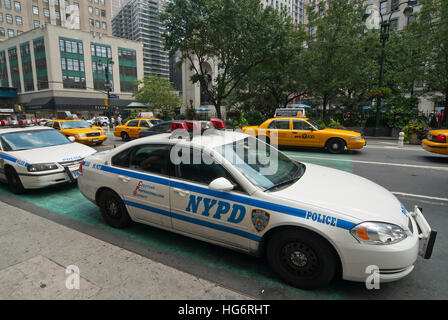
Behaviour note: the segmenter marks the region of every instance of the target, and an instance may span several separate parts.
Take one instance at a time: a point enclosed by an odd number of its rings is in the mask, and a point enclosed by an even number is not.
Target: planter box
[[[410,137],[409,144],[415,145],[419,145],[421,144],[421,140],[419,138],[417,133],[413,133]]]

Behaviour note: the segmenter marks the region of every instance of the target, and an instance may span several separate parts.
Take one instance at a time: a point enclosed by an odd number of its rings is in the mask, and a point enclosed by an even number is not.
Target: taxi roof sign
[[[303,108],[277,108],[275,111],[274,117],[305,117],[305,109]]]

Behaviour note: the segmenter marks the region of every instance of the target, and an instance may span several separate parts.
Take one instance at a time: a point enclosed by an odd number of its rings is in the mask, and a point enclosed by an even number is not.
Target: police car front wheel
[[[333,278],[336,272],[337,266],[337,260],[333,249],[328,242],[312,232],[300,229],[289,229],[275,233],[267,244],[267,258],[271,266],[284,281],[299,288],[306,289],[313,289],[327,285]]]
[[[100,208],[101,213],[106,222],[113,227],[118,228],[123,228],[129,225],[131,221],[125,205],[120,197],[112,190],[106,189],[101,192],[98,198],[98,204]]]
[[[11,191],[16,194],[21,194],[25,192],[25,189],[21,181],[19,176],[15,170],[11,167],[10,167],[5,170],[6,172],[7,181],[9,185]]]

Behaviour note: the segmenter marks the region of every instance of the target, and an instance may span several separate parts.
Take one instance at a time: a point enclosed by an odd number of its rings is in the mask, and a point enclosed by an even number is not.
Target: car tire
[[[328,285],[335,275],[337,268],[337,260],[334,250],[328,242],[315,233],[302,229],[287,229],[276,233],[270,238],[267,244],[266,251],[268,261],[272,269],[287,283],[302,289],[314,289]]]
[[[111,226],[115,228],[123,228],[129,225],[131,221],[131,219],[128,213],[125,205],[121,198],[113,191],[108,189],[101,192],[98,199],[98,205],[100,209],[102,216],[107,223]]]
[[[12,192],[16,194],[22,194],[26,191],[21,181],[19,176],[16,171],[12,168],[8,168],[6,171],[6,175],[8,184],[11,191]]]
[[[335,154],[339,154],[345,152],[345,149],[346,145],[345,141],[341,139],[337,139],[333,138],[334,139],[329,139],[326,144],[326,148],[329,153]]]
[[[121,135],[122,140],[125,141],[129,141],[129,134],[128,136],[127,132],[122,132]]]
[[[266,136],[257,136],[258,139],[263,141],[267,144],[270,144],[270,138]]]

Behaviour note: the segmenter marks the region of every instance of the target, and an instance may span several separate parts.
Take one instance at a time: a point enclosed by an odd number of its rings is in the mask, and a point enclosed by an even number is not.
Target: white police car
[[[0,180],[8,183],[12,192],[17,193],[22,193],[27,189],[35,189],[52,185],[69,182],[74,182],[77,178],[79,165],[85,157],[97,152],[93,148],[74,142],[60,133],[56,130],[51,128],[33,126],[35,127],[18,127],[4,128],[0,129]]]
[[[240,133],[213,130],[201,136],[195,136],[191,139],[180,139],[168,133],[135,140],[110,151],[98,153],[86,158],[80,166],[78,184],[83,195],[99,206],[103,218],[113,227],[125,227],[131,220],[151,225],[255,255],[265,254],[271,266],[286,282],[301,288],[313,288],[326,285],[340,269],[345,280],[366,281],[366,267],[378,266],[380,280],[385,281],[397,280],[409,274],[413,269],[419,253],[426,258],[430,257],[436,233],[432,231],[419,209],[409,213],[393,194],[373,182],[352,174],[320,166],[293,161],[273,147],[253,137]]]

